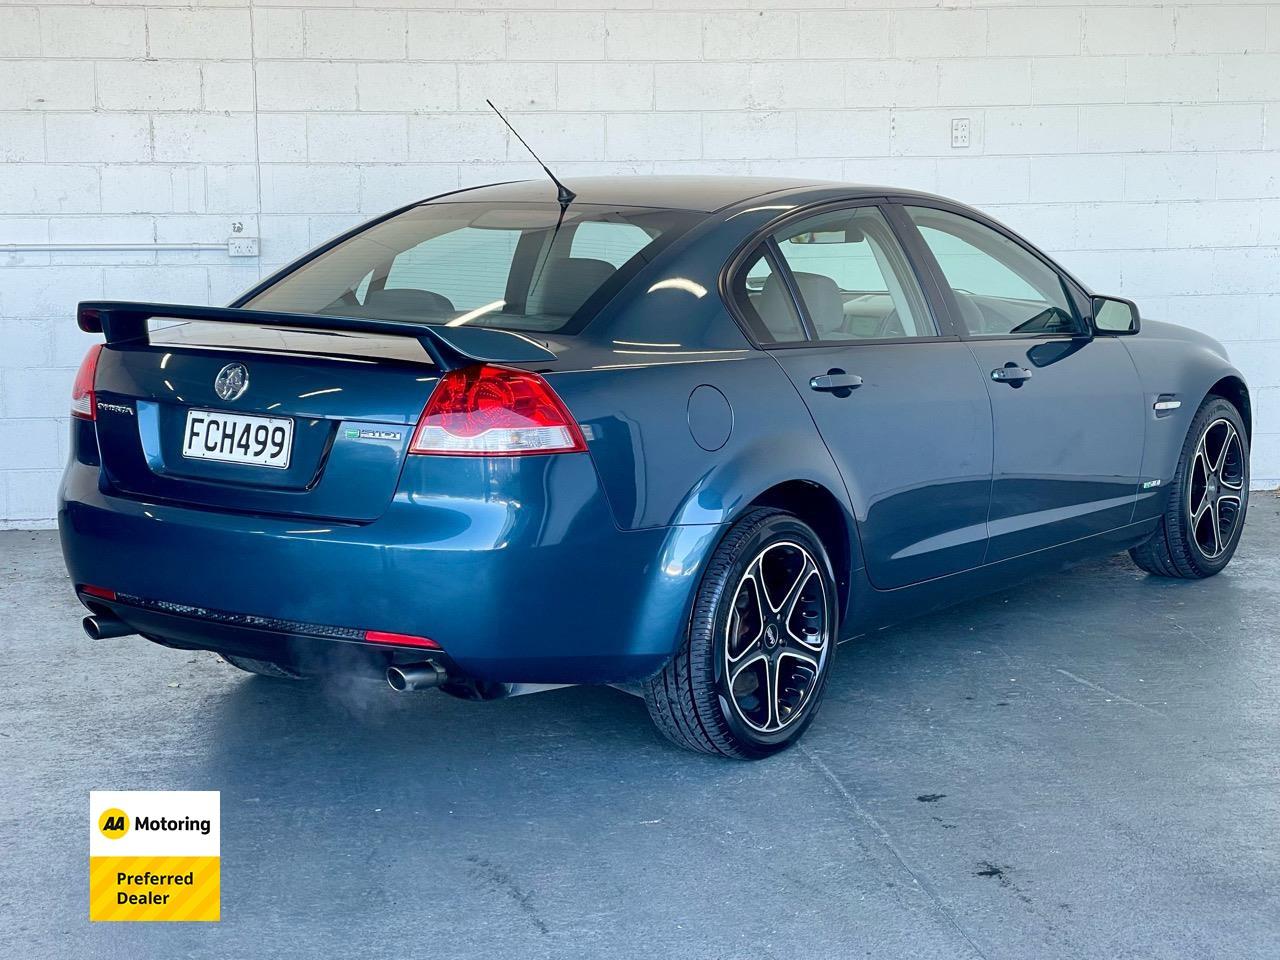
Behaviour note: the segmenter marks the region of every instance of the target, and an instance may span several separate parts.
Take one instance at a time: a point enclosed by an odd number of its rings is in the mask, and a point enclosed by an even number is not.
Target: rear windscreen
[[[656,252],[705,216],[687,211],[571,203],[563,212],[557,203],[446,202],[420,205],[376,224],[310,260],[240,306],[253,309],[434,322],[449,326],[474,325],[524,331],[568,334],[576,332]]]

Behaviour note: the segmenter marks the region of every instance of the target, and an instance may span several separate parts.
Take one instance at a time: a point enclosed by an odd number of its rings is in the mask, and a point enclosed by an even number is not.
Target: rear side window
[[[489,326],[524,331],[570,334],[580,330],[603,302],[664,246],[706,216],[690,211],[608,206],[574,203],[563,211],[554,203],[443,202],[420,205],[367,228],[297,268],[243,305],[255,309],[421,321],[451,325]]]
[[[794,302],[783,278],[776,270],[765,248],[761,246],[745,270],[738,270],[734,283],[733,295],[756,340],[761,343],[786,343],[806,340],[801,319],[794,306]]]
[[[825,213],[794,223],[775,234],[778,246],[792,273],[819,340],[844,341],[864,339],[892,339],[936,336],[937,332],[923,296],[887,222],[876,207],[864,206]]]
[[[588,221],[580,224],[574,232],[570,253],[571,257],[603,260],[618,269],[647,246],[651,238],[642,228],[633,225],[596,221]]]
[[[438,292],[459,310],[471,310],[505,297],[507,282],[518,244],[518,235],[513,231],[496,231],[464,227],[410,248],[394,257],[389,266],[384,286],[387,290],[422,290]]]

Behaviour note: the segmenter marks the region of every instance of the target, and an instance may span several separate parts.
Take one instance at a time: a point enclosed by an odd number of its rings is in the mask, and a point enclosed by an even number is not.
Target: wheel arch
[[[845,622],[851,590],[851,581],[855,570],[856,544],[856,527],[841,500],[824,485],[810,480],[794,479],[775,484],[762,492],[730,517],[735,522],[738,517],[753,509],[767,507],[786,511],[794,515],[812,528],[819,537],[828,553],[836,580],[841,625]]]
[[[1215,395],[1221,397],[1231,403],[1239,412],[1244,424],[1247,438],[1252,442],[1252,428],[1253,424],[1251,400],[1247,387],[1242,378],[1234,375],[1226,375],[1213,384],[1206,393],[1206,397]]]

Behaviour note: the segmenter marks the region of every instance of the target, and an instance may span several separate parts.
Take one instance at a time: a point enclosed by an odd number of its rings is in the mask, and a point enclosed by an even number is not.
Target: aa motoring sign
[[[91,921],[216,921],[220,919],[220,794],[215,791],[95,791],[90,793],[90,851],[89,912]]]

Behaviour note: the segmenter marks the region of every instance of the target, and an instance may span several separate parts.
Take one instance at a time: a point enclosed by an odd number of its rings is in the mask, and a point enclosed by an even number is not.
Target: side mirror
[[[1120,298],[1100,296],[1094,296],[1092,300],[1094,330],[1099,333],[1127,335],[1136,334],[1140,328],[1140,315],[1137,305],[1132,301]]]

